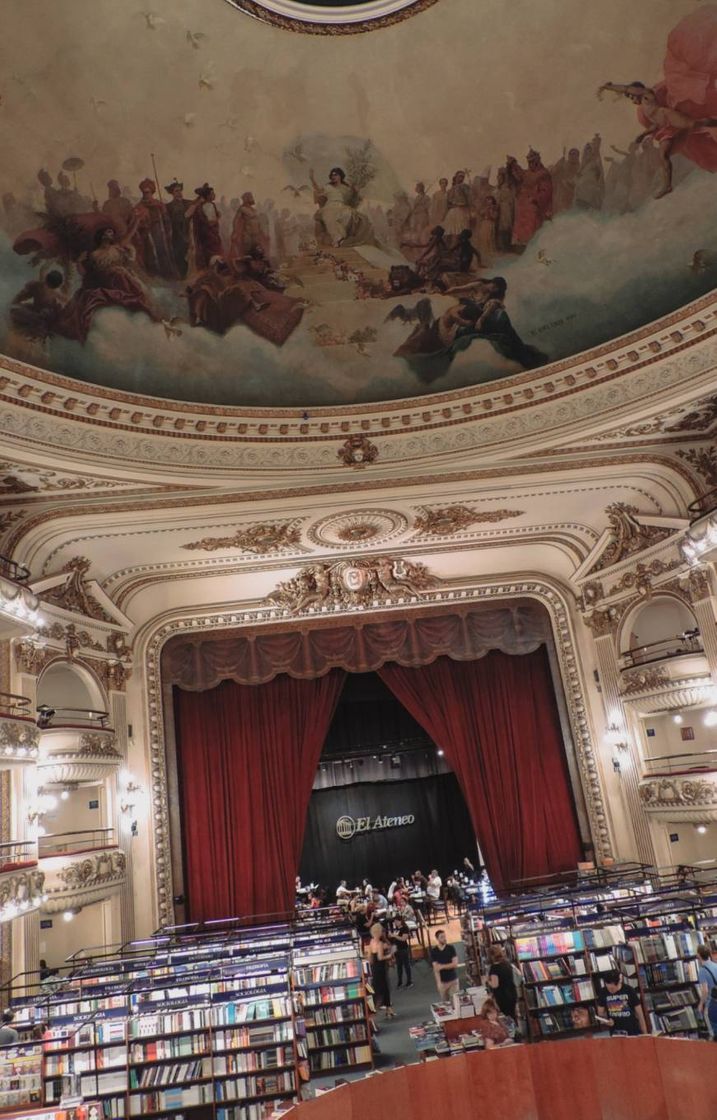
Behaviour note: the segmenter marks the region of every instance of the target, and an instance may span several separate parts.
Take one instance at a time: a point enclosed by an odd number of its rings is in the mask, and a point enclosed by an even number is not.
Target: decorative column
[[[709,573],[707,568],[698,567],[690,570],[688,574],[679,581],[684,593],[688,598],[698,624],[704,652],[713,682],[717,688],[717,627]]]
[[[120,940],[124,943],[132,939],[135,933],[132,851],[133,837],[120,807],[119,775],[116,774],[114,796],[114,822],[118,845],[126,860],[126,878],[119,897],[120,925]],[[112,725],[115,731],[115,742],[126,769],[128,758],[127,711],[125,692],[111,691],[109,695]]]
[[[620,752],[618,760],[621,764],[620,783],[635,840],[637,855],[641,862],[652,865],[656,864],[656,855],[651,836],[649,825],[640,800],[638,786],[642,760],[633,738],[627,731],[627,723],[620,686],[620,678],[614,636],[622,611],[613,609],[593,611],[586,621],[593,632],[606,721],[606,726],[614,722],[624,734],[624,742],[627,749]]]

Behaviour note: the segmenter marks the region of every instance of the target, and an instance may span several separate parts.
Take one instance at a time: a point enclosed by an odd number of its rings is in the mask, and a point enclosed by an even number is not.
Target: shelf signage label
[[[374,818],[367,816],[354,817],[347,815],[340,816],[336,822],[336,832],[340,839],[349,841],[359,834],[363,833],[413,825],[415,821],[415,816],[411,814],[400,816],[385,816],[378,815]]]

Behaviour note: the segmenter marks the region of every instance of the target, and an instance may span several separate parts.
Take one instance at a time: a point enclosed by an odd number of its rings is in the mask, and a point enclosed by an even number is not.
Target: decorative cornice
[[[379,448],[371,442],[366,434],[361,433],[349,436],[337,452],[337,457],[344,466],[351,466],[355,468],[362,468],[375,462],[379,457]]]
[[[653,591],[653,580],[657,577],[682,566],[684,562],[681,557],[677,557],[670,561],[666,561],[656,558],[647,563],[639,561],[634,569],[624,572],[620,578],[607,592],[608,596],[617,595],[626,590],[634,591],[642,597],[650,597]]]
[[[716,358],[717,304],[712,294],[634,334],[576,357],[502,380],[413,400],[373,405],[315,409],[307,420],[294,410],[240,409],[163,401],[94,387],[5,358],[0,369],[0,395],[6,403],[0,410],[0,425],[8,448],[14,439],[56,451],[65,449],[108,460],[202,468],[261,470],[277,477],[288,471],[325,470],[338,464],[337,439],[344,443],[353,434],[364,434],[380,450],[380,467],[503,446],[554,446],[566,430],[591,429],[639,404],[642,409],[651,396],[663,401],[670,392],[696,396],[712,386]]]
[[[717,808],[717,773],[709,779],[693,775],[687,776],[673,775],[642,780],[639,785],[639,796],[647,810],[658,809],[671,809],[690,810],[701,806]]]
[[[26,720],[3,718],[0,721],[0,766],[4,757],[32,760],[37,757],[39,746],[39,731],[34,722]]]
[[[606,607],[593,609],[583,616],[584,623],[592,632],[595,639],[616,634],[623,615],[627,607],[627,601]]]
[[[127,860],[124,852],[118,849],[110,849],[79,858],[67,857],[70,861],[59,868],[47,872],[45,896],[42,906],[43,913],[53,913],[70,908],[79,909],[119,891],[125,883],[127,874]],[[51,857],[53,863],[66,857]]]

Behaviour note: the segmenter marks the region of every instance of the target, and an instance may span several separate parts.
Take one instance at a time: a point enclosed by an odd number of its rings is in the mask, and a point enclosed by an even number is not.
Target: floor
[[[438,999],[433,973],[429,962],[422,960],[413,962],[413,987],[397,989],[396,969],[390,969],[392,1001],[397,1016],[393,1019],[386,1020],[381,1010],[376,1017],[379,1033],[376,1040],[381,1052],[374,1054],[375,1069],[387,1070],[398,1064],[412,1063],[418,1060],[416,1049],[408,1033],[410,1027],[431,1018],[431,1004]],[[332,1087],[337,1079],[351,1080],[366,1076],[366,1069],[354,1071],[343,1071],[320,1078],[313,1077],[304,1090],[304,1097],[312,1095],[312,1089]],[[456,946],[460,961],[464,959],[459,923],[457,919],[430,928],[430,940],[433,944],[433,931],[438,928],[445,929],[449,941]],[[464,973],[461,973],[461,983],[464,987]]]

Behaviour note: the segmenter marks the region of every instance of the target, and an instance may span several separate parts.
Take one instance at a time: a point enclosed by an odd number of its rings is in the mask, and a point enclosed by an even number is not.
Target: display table
[[[292,1120],[363,1120],[368,1116],[390,1116],[392,1120],[434,1120],[438,1116],[457,1120],[509,1120],[714,1120],[717,1115],[717,1046],[713,1043],[645,1037],[576,1040],[507,1047],[402,1067],[394,1071],[355,1081],[316,1099],[299,1104],[286,1115]]]

